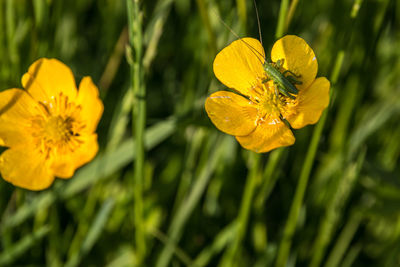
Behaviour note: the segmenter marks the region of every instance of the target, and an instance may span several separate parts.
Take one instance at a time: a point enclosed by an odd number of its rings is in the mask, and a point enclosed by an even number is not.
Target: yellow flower
[[[75,170],[79,167],[93,159],[98,150],[97,136],[95,130],[103,112],[103,105],[99,97],[98,89],[93,83],[90,77],[85,77],[81,80],[78,93],[73,74],[67,66],[55,59],[47,59],[43,58],[36,61],[30,66],[28,72],[22,76],[22,85],[27,90],[15,89],[9,89],[0,93],[0,145],[9,148],[0,155],[0,173],[5,180],[17,186],[32,190],[40,190],[49,187],[52,183],[56,176],[62,178],[69,178],[73,176]]]
[[[205,108],[209,117],[216,127],[223,132],[235,136],[238,142],[245,148],[259,153],[266,152],[279,147],[292,145],[295,139],[291,130],[284,121],[289,122],[292,128],[297,129],[318,122],[323,110],[329,105],[329,94],[330,82],[324,77],[316,78],[318,66],[314,52],[302,38],[292,35],[288,35],[276,41],[271,52],[271,60],[276,63],[279,59],[282,64],[280,68],[281,73],[288,70],[297,76],[301,84],[296,86],[298,93],[293,99],[278,92],[273,80],[266,81],[268,77],[263,67],[265,59],[265,52],[260,42],[252,38],[243,38],[235,41],[218,53],[213,64],[214,73],[219,80],[228,87],[240,94],[227,91],[218,91],[208,97],[205,104]]]

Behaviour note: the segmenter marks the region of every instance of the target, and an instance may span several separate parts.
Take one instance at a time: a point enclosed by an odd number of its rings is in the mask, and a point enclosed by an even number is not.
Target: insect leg
[[[275,64],[278,69],[282,67],[281,66],[284,64],[284,59],[278,59]]]
[[[274,89],[276,97],[279,97],[278,86],[278,84],[274,82]]]
[[[295,99],[296,97],[292,95],[285,90],[285,88],[282,88],[282,87],[278,85],[277,87],[280,93],[281,93],[286,96],[290,98]]]
[[[266,83],[271,80],[271,79],[267,77],[266,79],[262,80],[262,83]]]
[[[295,77],[296,78],[300,78],[301,76],[302,75],[297,75],[291,71],[290,70],[286,70],[281,74],[286,75],[284,74],[288,73]]]
[[[294,84],[298,84],[299,85],[303,83],[292,76],[287,76],[285,77],[290,83]]]
[[[279,115],[281,116],[279,116],[282,122],[283,121],[289,128],[290,130],[291,128],[291,126],[289,122],[284,118],[282,114]]]

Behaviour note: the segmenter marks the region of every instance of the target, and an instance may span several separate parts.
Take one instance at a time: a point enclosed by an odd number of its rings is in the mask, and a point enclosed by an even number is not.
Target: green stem
[[[272,151],[271,150],[268,160],[267,164],[264,170],[262,179],[262,183],[259,187],[258,195],[255,197],[254,204],[256,210],[262,210],[265,204],[265,203],[273,189],[276,181],[280,173],[276,171],[277,166],[281,161],[284,155],[288,151],[284,148],[279,148]]]
[[[146,246],[143,219],[143,188],[144,166],[145,155],[144,150],[144,135],[146,120],[146,91],[143,80],[142,49],[143,40],[142,35],[142,19],[139,7],[139,0],[127,0],[128,22],[130,47],[133,49],[134,54],[134,58],[131,63],[132,83],[132,88],[135,99],[135,106],[134,104],[132,114],[134,138],[136,144],[134,153],[136,154],[134,172],[134,209],[135,239],[137,253],[139,260],[143,259],[146,253]]]
[[[294,234],[298,219],[303,201],[305,191],[308,181],[314,160],[316,152],[322,131],[327,115],[326,110],[321,117],[319,122],[314,130],[312,138],[300,176],[296,190],[294,198],[292,203],[287,221],[285,226],[283,236],[279,248],[278,256],[275,267],[285,266],[288,258],[292,240],[293,234]]]
[[[278,21],[275,38],[277,39],[283,36],[285,28],[286,20],[288,11],[289,1],[290,0],[282,0],[281,3]]]
[[[232,241],[231,245],[227,250],[222,261],[220,266],[234,266],[237,259],[240,246],[246,233],[248,221],[252,204],[253,196],[255,192],[256,185],[260,175],[259,166],[261,155],[253,153],[250,156],[250,165],[251,167],[247,178],[243,196],[239,212],[237,219],[238,225],[237,233]]]
[[[10,71],[6,74],[11,77],[10,80],[14,81],[18,80],[17,76],[18,70],[20,63],[17,44],[15,40],[16,28],[15,23],[16,19],[15,12],[15,1],[11,0],[7,0],[5,7],[6,7],[5,12],[5,21],[7,42],[8,56],[4,58],[10,58],[9,66],[7,66]]]
[[[290,250],[293,237],[297,223],[301,207],[303,202],[305,190],[308,183],[309,178],[314,161],[318,145],[327,116],[327,110],[325,110],[314,130],[311,142],[308,150],[306,156],[300,176],[293,201],[290,209],[289,214],[284,230],[283,236],[280,244],[276,263],[275,267],[280,267],[286,265]],[[332,83],[335,84],[338,78],[344,57],[343,51],[340,51],[336,59],[336,60],[331,77]],[[332,89],[331,94],[332,96]]]
[[[286,21],[285,22],[285,27],[284,31],[287,32],[288,29],[291,22],[299,1],[297,0],[293,0],[290,5]]]
[[[202,156],[203,161],[199,162],[199,168],[201,170],[185,200],[182,201],[173,218],[168,231],[169,242],[167,242],[163,248],[155,266],[162,267],[170,266],[169,263],[185,227],[186,222],[201,198],[212,175],[219,163],[219,159],[223,150],[223,146],[221,145],[215,150],[216,143],[216,139],[211,139]]]
[[[326,262],[325,267],[337,267],[340,263],[349,247],[351,242],[353,239],[358,228],[361,223],[363,216],[358,212],[354,212],[349,220],[344,227],[339,237],[328,258]]]
[[[244,31],[244,33],[248,32],[246,31],[247,19],[247,13],[246,0],[237,0],[236,3],[237,3],[238,13],[240,19],[240,23],[241,29],[240,29],[243,34]]]
[[[204,0],[196,0],[197,5],[201,16],[202,21],[207,31],[207,32],[209,39],[209,44],[211,52],[213,55],[217,53],[217,44],[214,32],[213,31],[208,13],[206,4]]]
[[[319,228],[317,236],[312,249],[312,257],[310,267],[317,267],[321,265],[322,260],[325,255],[326,250],[330,242],[339,220],[343,212],[342,212],[357,179],[365,158],[365,150],[360,152],[360,153],[356,162],[349,165],[344,172],[339,174],[336,184],[333,185],[334,193],[329,200],[324,216]],[[346,245],[342,243],[343,246]]]

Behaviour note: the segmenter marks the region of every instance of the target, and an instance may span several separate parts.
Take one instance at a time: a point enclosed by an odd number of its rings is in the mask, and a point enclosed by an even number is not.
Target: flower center
[[[60,116],[53,116],[48,119],[45,123],[42,130],[43,130],[43,137],[47,140],[51,142],[57,143],[62,142],[66,142],[70,139],[73,134],[72,129],[72,120],[69,118],[64,119]]]
[[[85,128],[85,124],[81,122],[80,116],[81,106],[67,100],[69,98],[61,93],[56,97],[52,98],[51,102],[39,102],[36,115],[31,118],[30,130],[35,146],[48,157],[52,153],[61,153],[72,152],[79,147],[82,142],[81,137],[81,131]]]
[[[296,111],[292,108],[297,104],[297,99],[292,99],[280,93],[277,88],[273,81],[269,81],[262,84],[262,93],[255,99],[258,104],[258,124],[268,120],[268,123],[276,124],[278,120],[284,119],[288,115]]]

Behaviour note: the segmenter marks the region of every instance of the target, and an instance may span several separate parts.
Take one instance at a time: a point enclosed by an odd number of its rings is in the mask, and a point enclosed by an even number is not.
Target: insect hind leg
[[[292,95],[288,92],[285,90],[286,89],[280,86],[278,84],[277,87],[280,93],[286,96],[287,97],[292,98],[290,99],[295,99],[296,97]]]
[[[301,75],[297,75],[291,71],[289,70],[285,70],[283,73],[284,76],[287,72],[288,73],[296,78],[301,78]]]
[[[266,78],[262,80],[262,82],[263,84],[269,82],[271,79],[268,77],[266,77]]]
[[[298,80],[292,76],[285,76],[285,77],[290,83],[299,85],[303,84],[301,83],[303,82]]]
[[[302,82],[298,80],[301,76],[302,75],[297,75],[291,71],[289,70],[285,70],[282,74],[284,75],[287,80],[293,84],[298,84],[298,85],[302,84]],[[287,75],[285,74],[289,73],[289,75]]]

